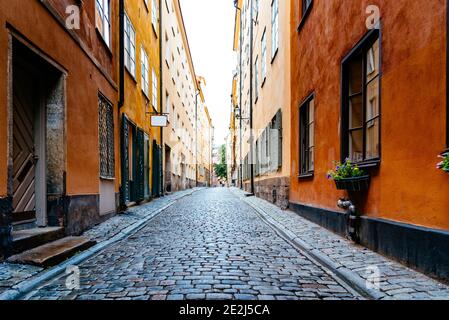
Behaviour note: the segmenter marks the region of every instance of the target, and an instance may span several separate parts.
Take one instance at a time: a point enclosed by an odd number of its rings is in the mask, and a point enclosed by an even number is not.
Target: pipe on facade
[[[254,90],[253,83],[253,40],[254,34],[253,36],[254,29],[253,20],[254,16],[253,7],[253,0],[250,0],[250,165],[251,191],[250,193],[255,196],[254,173],[254,150],[253,146],[254,142],[253,125],[253,94]]]
[[[124,78],[124,51],[124,14],[125,16],[124,1],[126,0],[119,0],[119,99],[118,104],[119,108],[123,107],[124,103],[124,93],[125,89]]]
[[[357,243],[359,242],[358,231],[358,227],[360,218],[357,213],[357,209],[355,205],[350,200],[346,199],[339,199],[337,203],[337,206],[342,209],[347,210],[348,218],[347,232],[349,237],[349,238]]]
[[[239,125],[239,152],[240,156],[239,171],[240,188],[243,190],[243,162],[242,141],[243,143],[242,134],[242,91],[243,87],[242,80],[242,44],[243,40],[242,19],[242,9],[238,5],[238,0],[234,2],[235,9],[239,11],[240,15],[239,24],[240,31],[239,32],[239,85],[239,106],[240,110]]]
[[[159,0],[159,56],[160,70],[159,83],[160,105],[160,113],[163,114],[163,105],[164,101],[163,96],[163,60],[162,56],[163,48],[163,36],[162,38],[163,30],[163,20],[162,9],[163,5],[162,0]],[[161,196],[165,196],[165,183],[164,179],[165,177],[164,172],[165,152],[163,132],[163,126],[160,129],[160,141],[161,153],[160,157],[161,161],[160,160],[160,165],[161,175],[160,173],[161,180],[160,184],[161,192]]]

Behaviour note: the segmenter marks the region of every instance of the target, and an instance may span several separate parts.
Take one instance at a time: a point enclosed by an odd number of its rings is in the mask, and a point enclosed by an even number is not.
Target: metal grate
[[[104,97],[100,95],[99,98],[99,135],[100,157],[100,178],[110,179],[115,177],[115,165],[114,142],[114,128],[113,107]]]

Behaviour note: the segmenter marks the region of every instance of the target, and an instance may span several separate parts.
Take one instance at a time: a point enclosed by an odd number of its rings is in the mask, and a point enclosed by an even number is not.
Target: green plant
[[[214,167],[215,172],[217,176],[218,177],[222,179],[227,179],[227,170],[226,151],[226,146],[224,145],[223,144],[220,148],[220,163],[215,164]]]
[[[327,177],[328,179],[337,181],[343,179],[353,178],[365,176],[367,174],[356,165],[352,163],[350,159],[346,159],[346,160],[343,164],[339,162],[334,161],[335,167],[335,169],[328,172]]]
[[[439,155],[438,157],[442,159],[437,165],[437,169],[440,169],[446,172],[449,172],[449,153],[445,154],[447,155]]]

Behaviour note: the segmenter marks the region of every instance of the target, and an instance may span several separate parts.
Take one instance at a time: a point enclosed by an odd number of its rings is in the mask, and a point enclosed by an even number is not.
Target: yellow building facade
[[[193,63],[179,0],[163,0],[162,16],[163,22],[163,28],[162,32],[163,40],[162,52],[163,58],[162,68],[163,72],[163,85],[164,113],[168,114],[169,124],[163,131],[164,143],[164,187],[166,192],[171,192],[206,184],[206,170],[203,161],[205,150],[210,154],[212,139],[210,132],[211,122],[205,103],[203,88],[205,83],[204,79],[197,77]],[[210,162],[207,167],[211,167]]]
[[[233,100],[235,106],[237,121],[234,135],[237,141],[236,156],[238,165],[237,174],[240,186],[246,190],[253,193],[282,207],[288,207],[290,167],[290,60],[290,2],[281,0],[265,1],[248,0],[236,2],[236,9],[234,47],[236,54],[237,62]]]
[[[120,110],[121,120],[121,201],[123,205],[130,205],[161,195],[161,161],[162,157],[161,138],[161,128],[151,127],[151,116],[160,113],[161,109],[160,88],[161,84],[160,71],[160,11],[159,0],[141,0],[137,1],[124,1],[122,29],[118,35],[123,38],[123,56],[119,70],[122,70],[122,98]]]

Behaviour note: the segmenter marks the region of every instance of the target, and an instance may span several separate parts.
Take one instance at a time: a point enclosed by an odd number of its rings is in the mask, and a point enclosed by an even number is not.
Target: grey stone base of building
[[[359,221],[357,231],[360,244],[370,249],[426,274],[440,279],[444,281],[449,281],[449,232],[390,221],[382,219],[361,216]],[[348,230],[348,215],[343,213],[313,207],[294,203],[290,203],[290,209],[301,216],[342,236],[347,236]]]
[[[259,181],[255,181],[255,196],[256,196],[276,205],[277,206],[283,209],[287,209],[289,206],[289,199],[290,177],[278,177],[276,178],[269,178]],[[247,192],[251,192],[251,187],[250,182],[244,182],[244,190]]]
[[[49,197],[47,203],[47,208],[48,226],[55,226],[64,227],[65,236],[75,236],[80,235],[85,231],[115,215],[116,212],[105,215],[100,215],[99,208],[99,195],[78,195],[74,196]],[[0,198],[0,261],[10,255],[12,246],[13,245],[11,236],[12,228],[11,224],[12,204],[11,198]],[[116,208],[118,208],[119,195],[116,193]]]

